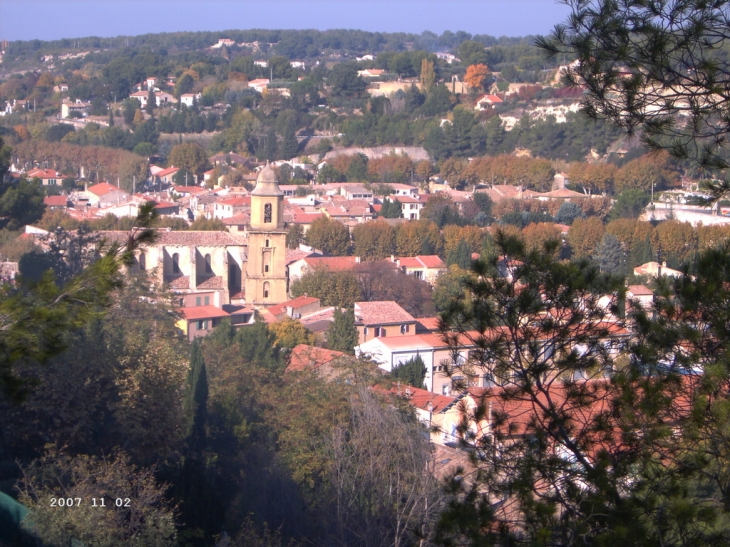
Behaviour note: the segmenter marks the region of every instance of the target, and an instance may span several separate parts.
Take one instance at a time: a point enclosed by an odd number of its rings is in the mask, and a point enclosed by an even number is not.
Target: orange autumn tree
[[[483,90],[486,82],[486,80],[490,73],[488,66],[485,64],[475,64],[467,67],[467,68],[464,80],[469,87],[479,90]]]

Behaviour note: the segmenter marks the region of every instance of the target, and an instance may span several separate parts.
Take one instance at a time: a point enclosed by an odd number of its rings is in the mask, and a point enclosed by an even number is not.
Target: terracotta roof
[[[244,196],[242,197],[235,197],[227,198],[222,200],[218,200],[216,203],[238,207],[247,205],[251,205],[251,196]]]
[[[198,283],[196,289],[223,289],[223,280],[221,276],[213,276]]]
[[[158,239],[154,245],[168,245],[189,246],[193,245],[204,246],[238,246],[243,245],[243,241],[233,234],[223,231],[191,231],[157,230]],[[103,231],[99,233],[109,241],[123,243],[128,241],[129,234],[125,231]]]
[[[312,256],[316,256],[316,254],[312,252],[299,249],[287,249],[285,255],[285,265],[289,265],[301,259],[306,258]]]
[[[439,328],[439,317],[430,317],[428,318],[420,318],[416,319],[416,334],[426,333],[437,332]]]
[[[179,207],[179,204],[172,202],[168,202],[162,201],[160,202],[155,202],[155,209],[163,209],[168,208]]]
[[[162,177],[176,173],[181,168],[178,168],[173,166],[168,168],[167,168],[157,173],[156,176]]]
[[[422,410],[428,411],[430,402],[432,406],[431,411],[434,413],[440,413],[445,412],[453,407],[464,395],[459,393],[455,396],[450,396],[434,393],[427,390],[405,385],[401,385],[390,389],[391,392],[403,398],[411,405]]]
[[[315,347],[304,344],[300,344],[291,350],[290,363],[286,371],[301,371],[309,369],[316,369],[339,358],[348,357],[345,353],[338,351],[323,348]]]
[[[221,309],[211,305],[205,306],[198,306],[181,308],[179,311],[188,321],[193,320],[218,318],[223,317],[228,317],[230,314]]]
[[[196,194],[203,193],[207,192],[207,189],[197,186],[174,186],[173,189],[176,193],[181,194]],[[158,174],[159,177],[162,174]]]
[[[32,170],[26,173],[34,178],[48,179],[57,178],[62,178],[63,176],[62,174],[56,171],[48,169],[43,170],[37,169]]]
[[[220,219],[223,223],[228,226],[233,225],[248,225],[250,221],[250,210],[227,218]]]
[[[58,196],[48,196],[44,198],[44,205],[51,207],[57,207],[61,206],[65,207],[68,204],[66,196],[56,195]]]
[[[354,309],[356,323],[367,325],[374,325],[395,323],[412,322],[416,321],[413,317],[394,301],[374,301],[372,302],[355,302]]]
[[[173,279],[168,283],[170,288],[177,289],[190,289],[190,281],[189,276],[181,276]]]
[[[489,102],[492,103],[503,103],[502,99],[495,95],[488,94],[484,94],[486,95],[482,95],[478,100],[477,98],[477,103],[483,101]]]
[[[411,268],[446,268],[446,264],[436,255],[419,255],[415,257],[402,257],[398,259],[400,266]]]
[[[559,189],[542,194],[543,196],[557,198],[590,198],[590,196],[586,194],[578,192],[573,191],[568,189]]]
[[[650,289],[643,285],[631,285],[627,287],[627,291],[634,296],[653,296],[654,292]]]
[[[311,331],[316,333],[315,325],[322,326],[322,330],[326,330],[330,323],[334,321],[334,307],[330,307],[326,308],[323,308],[313,313],[301,318],[299,321]]]
[[[301,307],[319,302],[319,299],[312,297],[305,296],[301,296],[296,298],[267,308],[269,312],[276,316],[286,312],[286,307],[290,307],[297,309]]]
[[[92,193],[98,196],[102,196],[114,191],[118,191],[125,192],[118,187],[105,182],[103,182],[98,184],[88,187],[87,191]]]

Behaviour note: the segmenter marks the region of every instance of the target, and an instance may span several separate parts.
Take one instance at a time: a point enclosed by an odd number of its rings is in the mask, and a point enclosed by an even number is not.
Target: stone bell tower
[[[251,194],[251,206],[250,229],[248,233],[248,256],[245,287],[245,304],[260,308],[277,304],[288,300],[285,257],[286,253],[286,231],[283,220],[283,193],[279,188],[274,170],[268,164],[259,173],[255,187]]]

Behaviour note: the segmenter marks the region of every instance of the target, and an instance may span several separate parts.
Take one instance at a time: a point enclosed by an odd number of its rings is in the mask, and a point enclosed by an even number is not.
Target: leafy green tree
[[[493,201],[487,193],[483,192],[475,192],[472,199],[479,209],[479,212],[475,218],[478,225],[485,225],[491,223],[493,219],[492,214]]]
[[[297,297],[306,294],[320,299],[323,306],[333,306],[341,308],[352,308],[355,302],[360,300],[361,292],[357,277],[351,272],[346,271],[340,272],[323,269],[316,269],[305,273],[302,277],[292,282],[291,287],[292,296]]]
[[[354,354],[354,347],[358,345],[358,332],[355,326],[354,312],[351,308],[343,311],[341,308],[335,308],[334,313],[334,319],[327,331],[327,346],[331,349],[344,352],[350,354]]]
[[[297,249],[304,240],[304,233],[303,226],[299,224],[290,224],[288,228],[287,234],[286,243],[287,248],[292,249]]]
[[[425,389],[424,383],[426,372],[426,368],[419,354],[406,362],[399,365],[395,366],[391,372],[391,379],[420,389]]]
[[[69,334],[85,324],[100,311],[109,306],[111,293],[123,284],[119,269],[133,261],[133,253],[139,246],[154,241],[155,233],[150,227],[157,216],[153,203],[142,205],[135,221],[135,226],[124,246],[113,244],[101,248],[90,264],[84,265],[78,274],[73,276],[60,287],[55,283],[53,272],[46,272],[39,282],[21,283],[14,286],[5,285],[0,296],[1,325],[0,348],[0,390],[7,396],[18,398],[22,396],[26,382],[18,374],[18,368],[29,362],[44,363],[68,348]]]
[[[15,230],[39,220],[43,215],[45,209],[43,188],[39,183],[22,178],[15,186],[7,187],[0,197],[0,226],[8,229]]]
[[[365,90],[367,86],[365,82],[358,74],[359,67],[357,63],[353,62],[337,63],[333,68],[328,79],[328,83],[332,88],[332,92],[335,97],[356,98],[360,96]]]
[[[617,197],[610,214],[611,219],[626,218],[638,218],[643,212],[650,199],[649,195],[638,189],[628,189],[621,192]]]
[[[350,247],[350,236],[348,228],[339,221],[329,219],[328,217],[322,217],[313,221],[305,237],[307,244],[319,250],[328,255],[339,256],[344,256],[348,254]]]
[[[381,260],[389,257],[395,253],[396,235],[394,228],[390,225],[382,220],[359,224],[353,228],[352,234],[353,240],[353,248],[354,254],[364,260]]]
[[[169,163],[174,166],[188,171],[199,177],[208,165],[207,154],[200,144],[193,142],[187,142],[174,146],[168,158]]]

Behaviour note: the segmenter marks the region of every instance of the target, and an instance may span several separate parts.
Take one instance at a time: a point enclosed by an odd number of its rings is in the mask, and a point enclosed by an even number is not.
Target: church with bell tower
[[[256,308],[268,307],[288,300],[286,272],[286,231],[283,220],[283,193],[279,188],[275,171],[267,164],[258,175],[255,188],[251,193],[250,228],[248,232],[248,251],[245,286],[245,300],[247,305]]]

